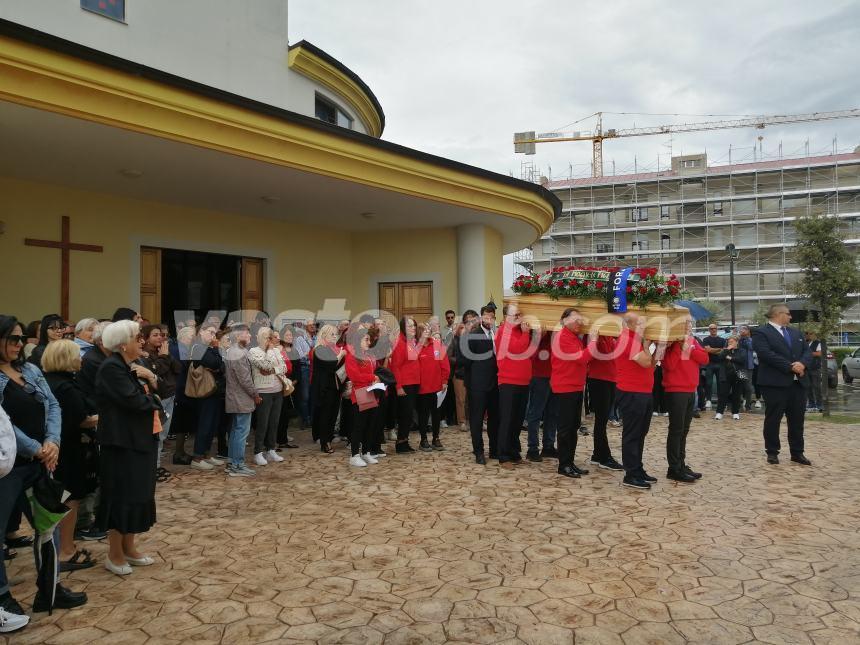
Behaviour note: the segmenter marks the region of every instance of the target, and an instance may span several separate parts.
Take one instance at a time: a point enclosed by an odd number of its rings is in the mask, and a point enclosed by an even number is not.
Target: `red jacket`
[[[551,364],[552,342],[553,334],[550,332],[543,332],[538,348],[532,359],[532,378],[550,378],[552,369]]]
[[[624,327],[618,339],[619,354],[615,361],[617,389],[625,392],[642,393],[652,393],[654,381],[654,368],[641,366],[631,359],[644,350],[642,339],[636,336],[635,332]]]
[[[450,373],[450,365],[445,347],[439,340],[429,339],[427,343],[422,347],[419,355],[420,375],[420,381],[419,394],[434,394],[442,390],[442,386],[447,384]]]
[[[395,377],[398,387],[402,387],[406,385],[415,385],[420,383],[420,372],[419,359],[420,349],[415,341],[407,342],[405,336],[401,334],[398,338],[393,350],[390,358],[389,367]]]
[[[682,348],[683,342],[674,342],[669,346],[661,363],[663,372],[662,381],[663,388],[667,392],[677,392],[692,393],[696,391],[699,383],[700,367],[708,363],[710,355],[706,352],[695,338],[691,337],[690,342],[691,350],[688,357],[683,355]]]
[[[375,378],[376,360],[370,356],[362,360],[357,359],[352,350],[349,349],[345,361],[346,372],[349,379],[352,383],[351,402],[356,404],[355,389],[371,386]]]
[[[597,379],[615,383],[617,373],[614,358],[599,358],[596,356],[612,356],[617,346],[617,338],[606,336],[599,336],[597,341],[595,354],[588,366],[588,378]]]
[[[550,379],[550,385],[553,393],[558,394],[584,391],[587,367],[591,358],[590,348],[584,345],[578,336],[564,326],[558,333],[556,348],[552,353],[552,373]]]
[[[515,326],[505,322],[499,328],[495,337],[495,342],[498,372],[498,384],[529,385],[532,375],[532,355],[528,352],[531,342],[531,336],[529,332],[524,332],[519,325]]]

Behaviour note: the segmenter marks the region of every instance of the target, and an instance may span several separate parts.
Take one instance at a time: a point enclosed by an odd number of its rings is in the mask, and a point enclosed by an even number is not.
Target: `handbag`
[[[357,406],[358,404],[359,411],[364,411],[378,407],[378,402],[374,392],[369,391],[366,387],[364,388],[358,388],[354,390]]]
[[[192,363],[188,371],[185,388],[185,397],[197,399],[210,397],[215,391],[217,386],[212,371],[200,365],[195,367]]]
[[[288,397],[292,395],[295,390],[295,386],[292,381],[287,375],[283,374],[277,376],[282,383],[283,389],[283,396]]]
[[[4,409],[0,406],[0,479],[8,474],[14,466],[17,453],[17,443],[13,427],[10,419]]]

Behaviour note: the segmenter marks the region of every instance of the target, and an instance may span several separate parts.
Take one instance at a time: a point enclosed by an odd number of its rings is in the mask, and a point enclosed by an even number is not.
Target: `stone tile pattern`
[[[655,419],[646,445],[646,467],[662,481],[647,493],[622,488],[618,474],[597,470],[579,481],[557,477],[554,462],[523,465],[511,473],[472,464],[467,433],[443,431],[448,451],[404,457],[389,455],[380,466],[350,470],[344,448],[327,457],[299,433],[303,447],[287,455],[286,463],[264,467],[256,479],[228,479],[223,474],[183,471],[158,489],[159,524],[140,542],[159,562],[120,579],[100,567],[63,575],[71,588],[86,590],[91,601],[81,609],[38,615],[25,631],[0,640],[12,644],[329,643],[563,643],[636,645],[642,643],[860,643],[860,427],[808,423],[806,452],[816,466],[765,465],[761,442],[761,415],[747,415],[741,422],[696,420],[689,441],[689,461],[706,476],[693,487],[665,481],[666,418]],[[9,567],[17,598],[29,607],[34,590],[31,558],[24,552]],[[577,464],[588,460],[591,437],[580,439]],[[106,544],[87,545],[100,561],[106,556]],[[611,441],[618,456],[619,430],[611,430]]]

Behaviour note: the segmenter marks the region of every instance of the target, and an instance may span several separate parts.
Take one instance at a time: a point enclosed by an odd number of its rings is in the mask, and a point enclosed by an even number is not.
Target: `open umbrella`
[[[57,525],[70,510],[63,502],[69,496],[61,483],[51,478],[45,471],[36,481],[31,488],[26,491],[32,514],[32,522],[35,533],[33,545],[35,556],[37,572],[36,585],[42,597],[49,599],[48,612],[52,613],[56,587],[58,580],[57,554],[53,538]]]
[[[693,301],[687,300],[679,300],[674,303],[675,305],[686,308],[689,310],[692,317],[695,321],[706,319],[713,317],[714,313],[707,309],[703,306]]]

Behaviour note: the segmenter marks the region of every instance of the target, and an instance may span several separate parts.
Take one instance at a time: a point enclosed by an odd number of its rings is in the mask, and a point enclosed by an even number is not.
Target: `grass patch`
[[[833,414],[829,416],[820,416],[817,420],[828,423],[847,425],[854,424],[860,424],[860,415]],[[809,417],[807,417],[808,421]]]

